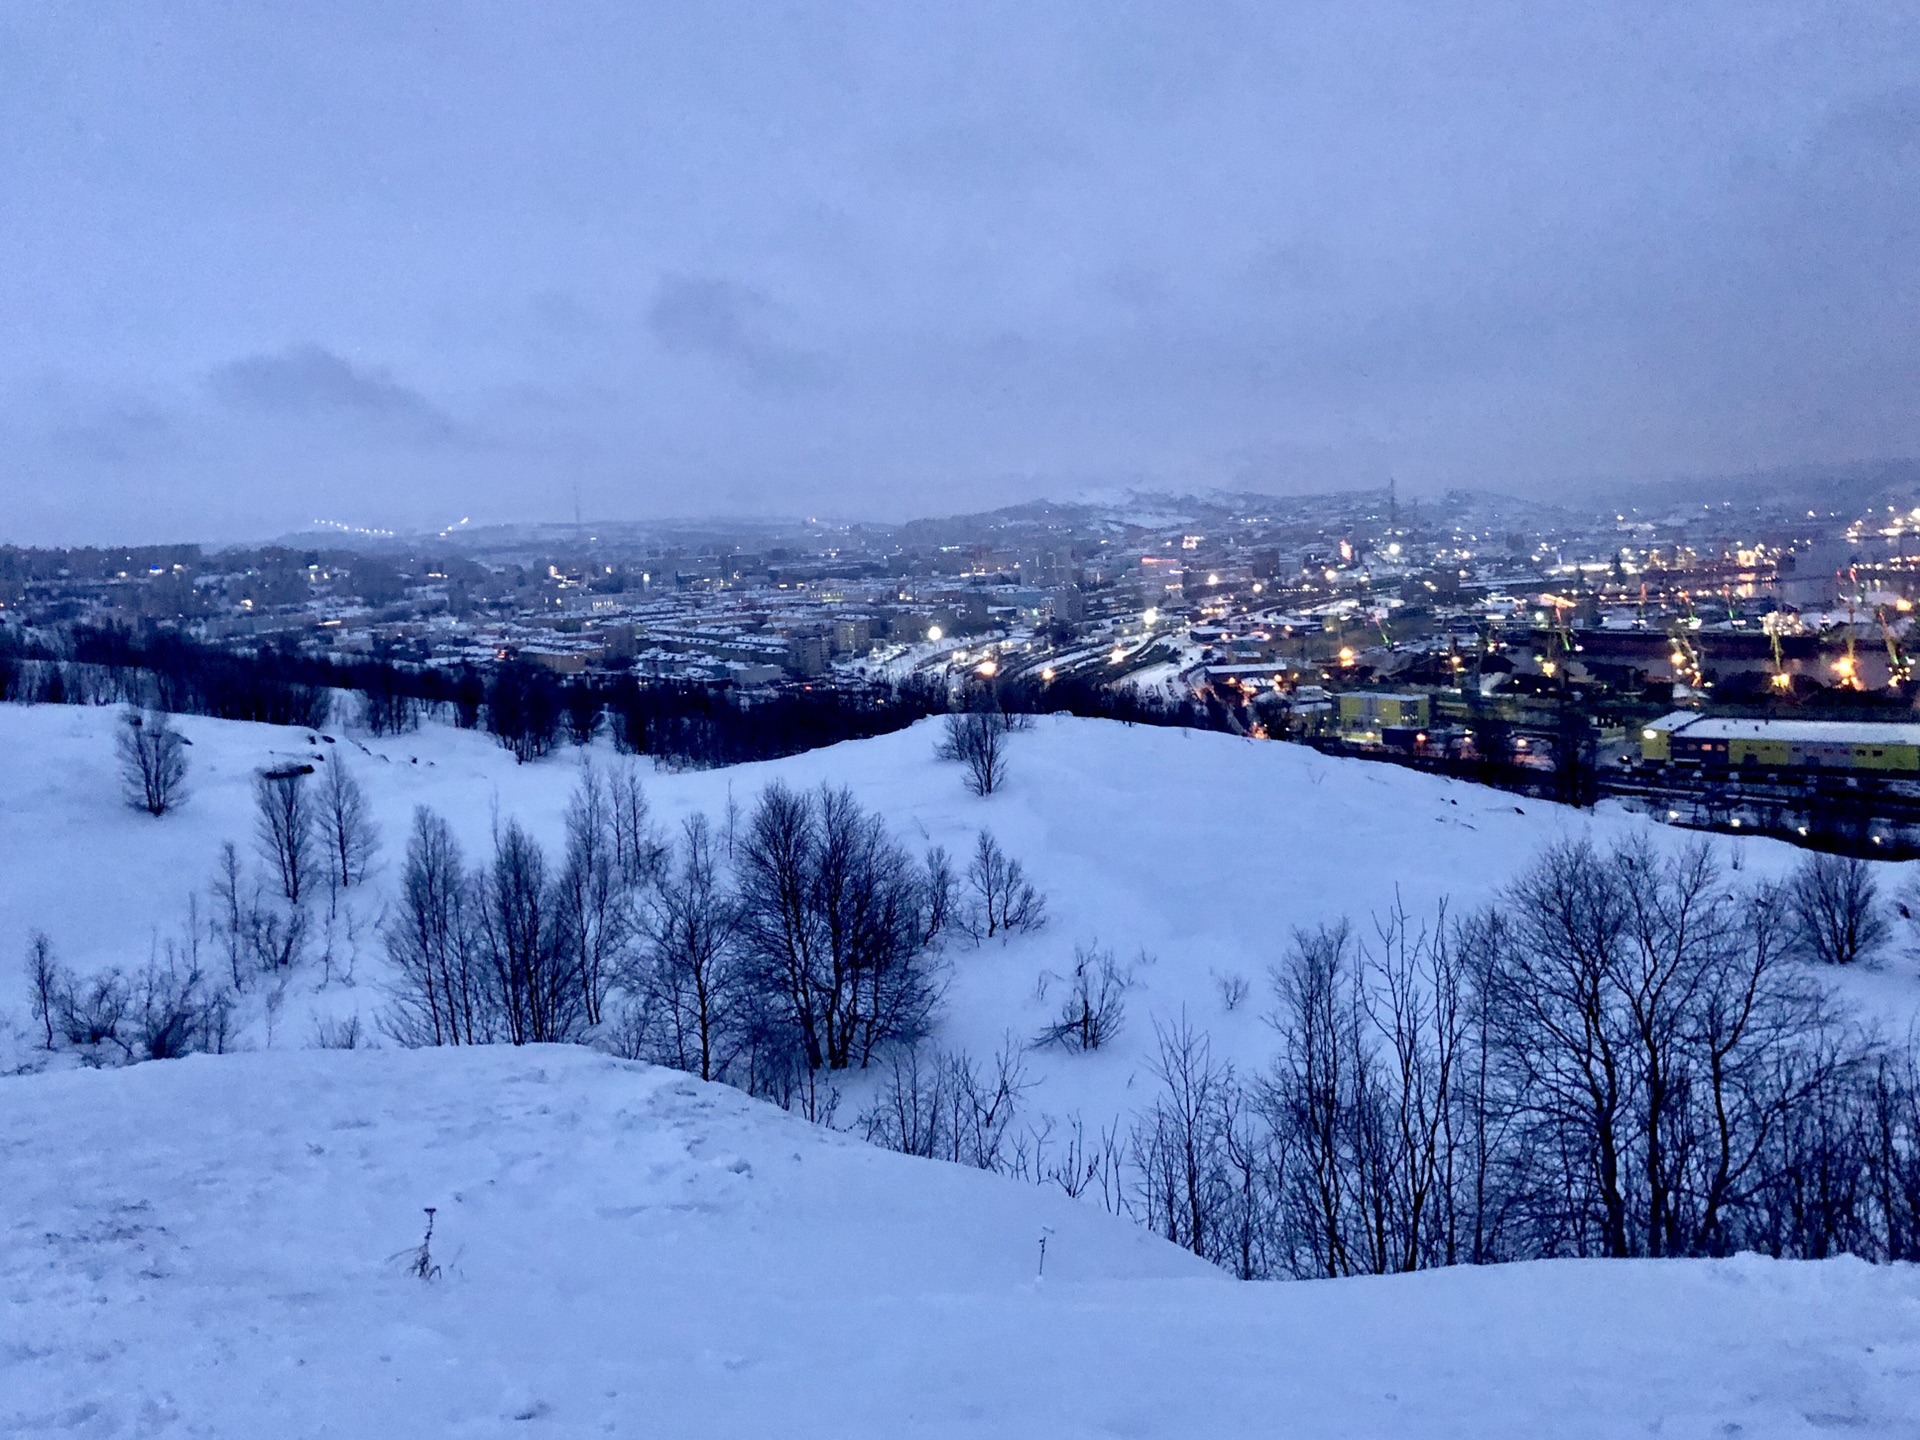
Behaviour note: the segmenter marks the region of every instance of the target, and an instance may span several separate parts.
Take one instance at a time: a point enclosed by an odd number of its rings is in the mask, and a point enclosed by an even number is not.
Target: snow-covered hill
[[[1851,1262],[1551,1262],[1370,1280],[1238,1285],[1122,1221],[1027,1185],[874,1150],[721,1088],[574,1048],[251,1054],[0,1081],[0,1434],[100,1437],[748,1436],[843,1437],[1542,1436],[1912,1434],[1920,1427],[1920,1270]],[[432,1282],[405,1273],[427,1206],[436,1206]],[[1036,1279],[1041,1234],[1049,1234],[1045,1279]]]
[[[1486,900],[1553,839],[1587,832],[1602,843],[1640,827],[1673,846],[1689,837],[1609,807],[1588,814],[1388,766],[1218,735],[1054,717],[1015,737],[1007,787],[984,801],[965,792],[958,767],[934,759],[937,724],[726,771],[658,773],[641,761],[654,812],[667,829],[698,809],[721,825],[730,798],[746,811],[767,782],[846,784],[914,850],[937,843],[964,858],[980,826],[989,827],[1046,892],[1051,920],[1042,933],[952,949],[937,1043],[985,1058],[1009,1037],[1031,1039],[1053,1012],[1037,993],[1042,975],[1069,971],[1076,944],[1098,941],[1134,968],[1120,1040],[1097,1054],[1027,1053],[1031,1109],[1104,1123],[1146,1088],[1154,1025],[1186,1014],[1225,1058],[1256,1068],[1272,1054],[1265,978],[1296,928],[1347,915],[1363,928],[1398,897],[1419,920],[1444,896],[1459,910]],[[428,804],[450,819],[474,862],[485,857],[496,818],[515,817],[557,851],[580,752],[567,749],[524,767],[484,735],[435,725],[390,740],[181,717],[192,743],[192,800],[158,822],[121,804],[113,767],[114,710],[0,705],[0,1014],[25,1029],[25,993],[15,965],[32,930],[47,931],[58,955],[81,972],[109,964],[136,966],[182,927],[191,895],[204,907],[222,840],[249,852],[254,825],[249,779],[262,765],[311,754],[346,759],[363,781],[383,833],[385,869],[339,923],[332,979],[309,965],[270,1016],[257,989],[241,1008],[242,1043],[293,1049],[314,1043],[316,1017],[359,1015],[370,1034],[386,1001],[376,916],[396,872],[413,806]],[[1920,1009],[1920,966],[1898,945],[1874,968],[1844,977],[1855,1002],[1899,1032]],[[1777,841],[1717,840],[1728,860],[1755,875],[1781,874],[1798,856]],[[1229,1013],[1217,981],[1237,975],[1249,981],[1250,999]],[[1911,867],[1885,866],[1889,889]]]

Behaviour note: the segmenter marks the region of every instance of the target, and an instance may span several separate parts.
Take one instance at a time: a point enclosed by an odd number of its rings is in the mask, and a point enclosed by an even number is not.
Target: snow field
[[[1054,1014],[1061,988],[1040,999],[1042,977],[1070,974],[1076,944],[1099,942],[1133,972],[1124,1028],[1113,1048],[1092,1054],[1028,1051],[1029,1111],[1083,1116],[1092,1128],[1129,1111],[1150,1080],[1155,1025],[1185,1016],[1211,1036],[1216,1055],[1253,1070],[1271,1058],[1269,969],[1284,957],[1293,929],[1349,916],[1362,936],[1397,897],[1418,924],[1445,898],[1456,913],[1485,901],[1555,839],[1588,834],[1601,844],[1640,829],[1673,846],[1690,837],[1609,806],[1585,813],[1381,764],[1324,757],[1299,746],[1052,716],[1013,738],[1008,786],[985,800],[966,794],[958,766],[933,759],[939,723],[770,762],[707,772],[663,773],[595,746],[596,764],[640,764],[656,816],[667,833],[698,809],[723,830],[729,798],[744,817],[766,783],[848,785],[912,851],[944,844],[960,866],[985,825],[1046,893],[1050,922],[1041,933],[949,949],[946,999],[934,1043],[985,1059],[1009,1039],[1025,1044]],[[114,710],[0,705],[0,878],[0,978],[36,928],[48,932],[61,959],[82,973],[111,963],[132,969],[182,927],[192,893],[205,900],[222,840],[233,840],[252,864],[251,774],[285,758],[344,757],[364,784],[383,838],[381,869],[335,920],[333,983],[316,964],[297,974],[272,1015],[256,985],[238,1013],[243,1045],[299,1048],[315,1043],[317,1018],[358,1015],[370,1034],[386,1001],[378,917],[399,869],[413,806],[426,803],[449,818],[474,864],[487,858],[495,819],[517,818],[557,857],[580,752],[569,749],[522,767],[486,735],[437,726],[389,739],[182,717],[178,724],[193,742],[189,804],[158,822],[119,803],[112,751]],[[1920,964],[1896,946],[1874,967],[1838,978],[1866,1014],[1901,1034],[1920,1010]],[[1754,877],[1784,874],[1798,853],[1771,839],[1716,839],[1726,859]],[[0,1020],[11,1014],[18,1047],[27,1025],[24,984],[0,980]],[[1228,1013],[1218,980],[1235,975],[1249,982],[1247,1002]],[[1886,865],[1888,890],[1912,867]]]
[[[1549,1262],[1368,1280],[1239,1285],[1125,1222],[1019,1182],[873,1150],[717,1086],[569,1047],[456,1051],[261,1053],[12,1078],[0,1120],[7,1207],[0,1239],[0,1433],[91,1436],[1030,1436],[1540,1436],[1912,1434],[1920,1424],[1920,1271],[1850,1262]],[[404,1273],[429,1203],[437,1207],[433,1282]],[[1046,1279],[1034,1276],[1042,1227],[1050,1229]]]

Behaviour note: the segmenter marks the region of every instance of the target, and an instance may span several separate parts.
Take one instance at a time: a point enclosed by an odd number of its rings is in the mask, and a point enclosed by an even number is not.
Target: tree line
[[[379,737],[413,730],[428,715],[491,734],[521,761],[538,760],[569,740],[582,745],[604,729],[624,753],[650,755],[673,766],[705,768],[781,757],[845,741],[889,733],[953,708],[947,685],[937,676],[789,687],[749,698],[707,685],[614,672],[565,677],[532,662],[510,658],[487,665],[427,666],[374,657],[347,660],[309,656],[277,643],[236,650],[197,642],[175,631],[78,623],[40,632],[0,627],[0,701],[60,704],[123,704],[173,713],[317,728],[354,721]],[[977,689],[965,702],[1004,714],[1063,713],[1135,723],[1229,730],[1232,722],[1218,703],[1179,703],[1070,677],[1045,684],[1029,677]],[[335,701],[344,692],[349,710],[343,714]]]
[[[395,977],[384,1029],[401,1044],[424,1045],[585,1041],[738,1086],[819,1119],[832,1110],[832,1073],[865,1068],[897,1047],[917,1045],[927,1034],[942,990],[943,953],[951,943],[1040,926],[1045,902],[985,830],[963,867],[937,846],[916,857],[846,789],[769,786],[745,813],[731,804],[722,822],[695,814],[666,836],[655,828],[636,772],[587,764],[568,807],[563,848],[554,858],[515,821],[498,828],[489,861],[471,865],[445,820],[424,806],[415,813],[386,946]]]
[[[1563,1256],[1859,1255],[1872,1260],[1920,1260],[1920,1055],[1911,1036],[1891,1041],[1868,1032],[1838,1007],[1811,961],[1848,962],[1881,937],[1866,863],[1815,855],[1784,885],[1738,885],[1702,845],[1666,856],[1641,839],[1604,850],[1574,842],[1549,849],[1492,904],[1466,917],[1440,912],[1422,925],[1396,907],[1364,935],[1344,921],[1300,931],[1269,979],[1274,1059],[1252,1074],[1223,1061],[1186,1015],[1154,1024],[1154,1098],[1134,1120],[1097,1130],[1022,1113],[1026,1079],[1016,1046],[983,1068],[965,1056],[901,1056],[862,1125],[875,1142],[1013,1174],[1093,1197],[1244,1278],[1338,1276]],[[1110,956],[1100,989],[1117,1024]]]

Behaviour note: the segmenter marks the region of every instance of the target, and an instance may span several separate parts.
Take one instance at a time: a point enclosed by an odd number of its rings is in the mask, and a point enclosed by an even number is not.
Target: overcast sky
[[[1462,483],[1538,492],[1582,481],[1920,453],[1920,15],[1915,3],[1284,4],[980,4],[294,4],[0,0],[0,541],[223,538],[274,534],[321,518],[388,527],[572,516],[615,518],[741,512],[908,516],[1130,484],[1301,489],[1385,481],[1415,490]]]

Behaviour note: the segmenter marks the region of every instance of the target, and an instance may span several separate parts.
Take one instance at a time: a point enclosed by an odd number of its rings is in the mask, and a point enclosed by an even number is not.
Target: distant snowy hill
[[[1920,1271],[1838,1262],[1554,1262],[1339,1282],[1238,1285],[1123,1221],[1012,1180],[876,1151],[719,1087],[574,1049],[253,1054],[0,1081],[0,1290],[7,1304],[0,1354],[0,1434],[106,1437],[697,1436],[868,1437],[1563,1437],[1912,1434],[1920,1423]],[[434,1280],[405,1273],[432,1205]]]

